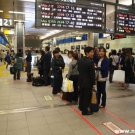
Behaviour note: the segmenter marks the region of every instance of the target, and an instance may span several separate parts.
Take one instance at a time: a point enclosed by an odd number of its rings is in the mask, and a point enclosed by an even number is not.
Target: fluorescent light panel
[[[13,11],[9,11],[9,13],[20,14],[28,15],[31,14],[36,14],[33,12],[21,12]]]
[[[28,22],[30,21],[20,20],[13,20],[16,22]]]
[[[3,12],[3,10],[0,10],[0,12]]]
[[[18,0],[21,1],[31,2],[35,2],[35,0]]]

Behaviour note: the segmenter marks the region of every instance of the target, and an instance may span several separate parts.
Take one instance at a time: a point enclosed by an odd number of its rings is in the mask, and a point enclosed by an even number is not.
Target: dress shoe
[[[92,112],[87,111],[89,112],[85,113],[82,113],[82,115],[92,115],[94,113]]]
[[[81,111],[83,110],[79,107],[77,108]]]

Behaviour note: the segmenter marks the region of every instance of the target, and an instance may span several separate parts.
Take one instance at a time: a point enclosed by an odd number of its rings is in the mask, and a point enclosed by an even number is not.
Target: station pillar
[[[25,57],[25,27],[24,23],[20,22],[17,22],[15,25],[15,39],[14,43],[15,41],[14,46],[14,50],[16,54],[18,50],[21,49],[23,54],[23,57]]]
[[[92,32],[88,33],[87,42],[88,46],[94,47],[98,46],[99,33],[90,33]]]
[[[57,43],[56,37],[55,36],[52,40],[52,45],[51,47],[52,53],[55,48]]]

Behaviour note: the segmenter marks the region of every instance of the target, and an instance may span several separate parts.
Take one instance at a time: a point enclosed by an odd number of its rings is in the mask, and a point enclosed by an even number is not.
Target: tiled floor
[[[12,75],[4,76],[0,76],[0,135],[96,135],[100,134],[105,135],[113,135],[114,133],[104,126],[102,122],[112,122],[116,125],[122,129],[128,129],[130,130],[135,129],[135,85],[131,85],[128,91],[121,90],[119,84],[111,84],[107,83],[107,106],[105,110],[101,109],[99,112],[95,113],[91,116],[87,116],[83,117],[78,109],[78,105],[72,104],[68,105],[63,101],[61,100],[59,96],[54,96],[51,94],[52,90],[48,87],[32,87],[31,83],[27,83],[25,74],[23,71],[20,81],[12,81]],[[49,101],[44,100],[44,96],[49,96],[53,99]],[[9,71],[5,69],[4,73],[9,73]]]

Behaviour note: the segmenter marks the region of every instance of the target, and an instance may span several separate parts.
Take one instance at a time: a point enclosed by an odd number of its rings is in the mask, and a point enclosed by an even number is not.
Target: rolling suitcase
[[[44,84],[44,78],[42,77],[34,77],[32,81],[32,86],[43,86]]]
[[[99,107],[97,99],[98,99],[98,94],[96,90],[93,90],[92,92],[91,105],[90,107],[92,112],[98,112],[99,111]]]

